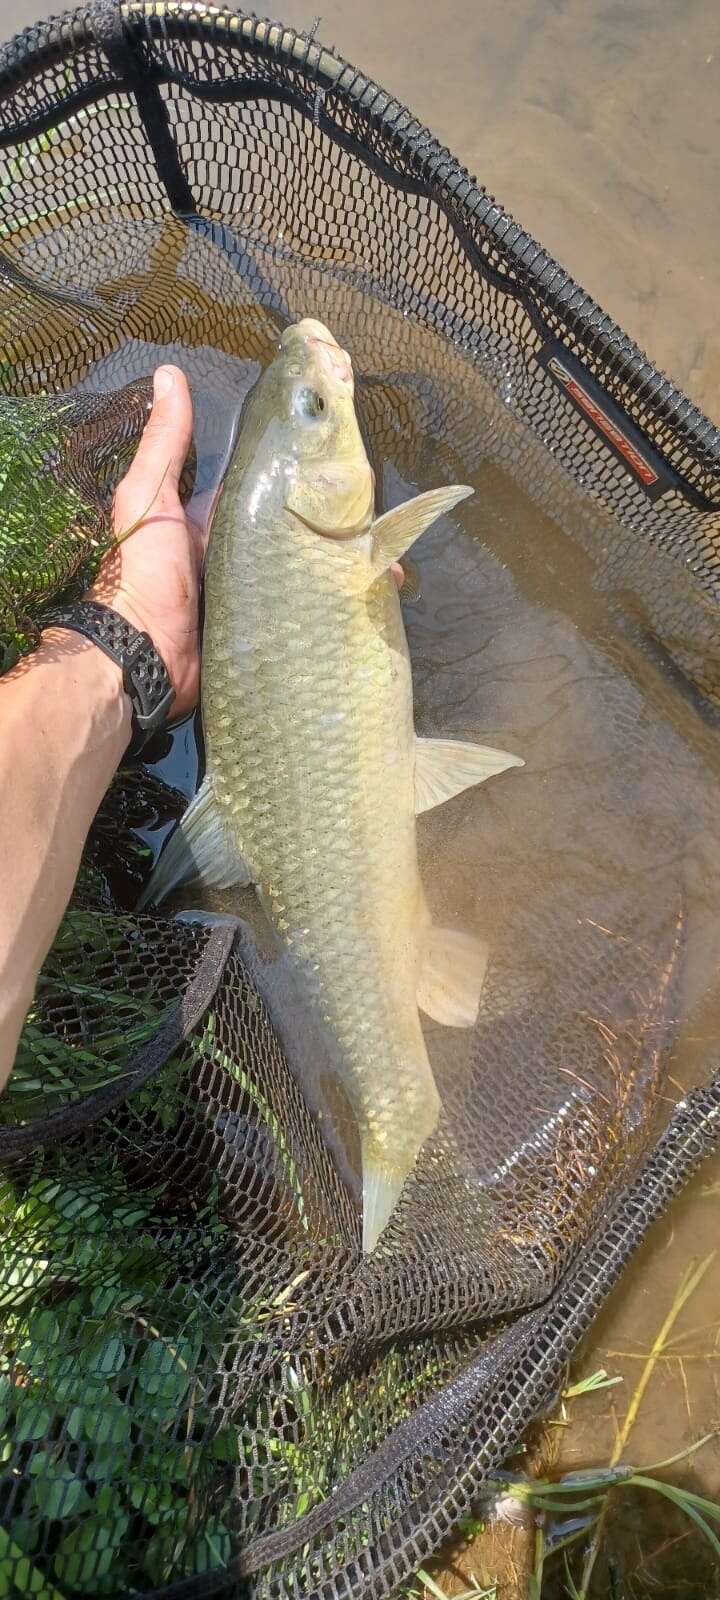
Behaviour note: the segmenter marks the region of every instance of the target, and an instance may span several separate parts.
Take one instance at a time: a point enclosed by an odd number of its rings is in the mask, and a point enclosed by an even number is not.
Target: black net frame
[[[339,155],[358,155],[366,172],[403,199],[427,201],[437,222],[401,261],[377,231],[367,234],[372,273],[413,317],[429,317],[428,305],[399,281],[419,255],[447,252],[449,266],[431,294],[433,327],[474,356],[473,310],[491,302],[547,391],[552,375],[554,403],[536,432],[546,447],[581,407],[587,432],[586,462],[603,463],[585,488],[690,571],[705,600],[716,604],[720,433],[549,256],[394,99],[312,38],[264,21],[193,5],[139,4],[88,7],[23,32],[0,54],[0,148],[10,154],[86,109],[129,95],[157,177],[148,205],[223,227],[222,171],[203,170],[182,130],[189,106],[276,106],[308,123]],[[414,1405],[406,1417],[389,1407],[373,1438],[359,1441],[349,1462],[336,1442],[337,1474],[320,1503],[282,1524],[271,1466],[256,1453],[257,1493],[243,1492],[251,1508],[213,1568],[125,1590],[168,1600],[224,1593],[336,1597],[391,1594],[457,1524],[559,1386],[569,1357],[646,1229],[718,1141],[719,1088],[711,1065],[654,1142],[646,1125],[621,1171],[608,1166],[606,1192],[588,1202],[581,1234],[552,1260],[539,1251],[528,1286],[501,1252],[494,1261],[468,1254],[454,1276],[443,1261],[423,1273],[418,1254],[393,1259],[386,1276],[357,1273],[354,1208],[341,1186],[329,1186],[309,1119],[282,1071],[270,1017],[254,998],[252,1048],[267,1058],[260,1074],[276,1120],[286,1118],[299,1145],[305,1139],[307,1183],[325,1220],[337,1207],[341,1237],[327,1281],[310,1252],[310,1289],[299,1306],[263,1313],[265,1343],[226,1340],[213,1404],[219,1416],[232,1389],[252,1395],[276,1384],[289,1351],[317,1386],[333,1371],[361,1390],[374,1360],[389,1340],[418,1342],[407,1363],[418,1376]],[[200,992],[201,1012],[213,1002],[230,1039],[232,1007],[253,996],[253,956],[239,937],[230,956],[221,939],[211,952],[209,990],[200,948],[177,962],[178,1009],[164,1018],[150,1044],[133,1058],[136,1079],[60,1116],[0,1133],[0,1151],[11,1176],[28,1180],[27,1160],[41,1151],[50,1177],[58,1130],[74,1159],[89,1158],[90,1141],[112,1132],[129,1172],[141,1161],[129,1130],[133,1091],[148,1081],[187,1032],[202,1036],[203,1067],[194,1084],[211,1102],[216,1064],[194,1010],[182,1022],[181,1009]],[[238,1228],[250,1261],[236,1267],[252,1283],[295,1282],[303,1233],[272,1222],[277,1204],[289,1214],[288,1186],[263,1150],[255,1154],[256,1203],[265,1231],[251,1237]],[[32,343],[21,331],[12,393],[37,393]],[[105,1592],[106,1566],[85,1571],[65,1555],[69,1592]],[[23,263],[9,242],[1,249],[0,276],[8,295],[23,291]],[[94,306],[95,328],[84,357],[89,364],[116,336],[111,316]],[[210,1167],[228,1161],[217,1122],[201,1153]],[[423,1374],[422,1340],[438,1340],[436,1376]],[[279,1399],[286,1434],[302,1436],[297,1410]],[[714,701],[718,681],[711,670],[690,675]],[[25,199],[22,172],[3,206],[7,215]],[[646,1082],[652,1061],[632,1066]],[[215,1509],[211,1492],[205,1514],[210,1523]],[[534,419],[532,391],[524,420]],[[224,1119],[241,1115],[234,1101]]]
[[[545,337],[552,332],[593,373],[685,481],[686,487],[713,502],[720,498],[720,431],[649,359],[620,327],[397,100],[331,51],[289,28],[228,11],[137,3],[111,13],[93,5],[27,29],[4,47],[0,59],[0,94],[5,102],[0,120],[0,148],[46,132],[62,116],[126,87],[137,95],[170,207],[179,212],[198,212],[198,199],[184,176],[157,92],[158,83],[176,83],[203,94],[202,72],[190,73],[172,60],[172,45],[196,47],[201,64],[204,49],[220,41],[230,49],[233,70],[220,81],[203,87],[208,100],[253,98],[271,85],[274,96],[333,123],[332,131],[339,144],[360,131],[367,166],[379,166],[390,181],[432,194],[451,217],[469,254],[487,280],[519,301]],[[81,90],[38,105],[34,98],[34,79],[45,67],[97,47],[98,39],[104,42],[108,59],[94,59],[92,75]],[[106,17],[123,14],[122,32]]]

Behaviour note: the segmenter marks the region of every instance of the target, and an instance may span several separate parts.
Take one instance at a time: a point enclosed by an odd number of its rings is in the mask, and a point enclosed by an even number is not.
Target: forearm
[[[3,814],[0,835],[0,1088],[9,1075],[25,1013],[31,1003],[37,977],[71,894],[89,827],[131,736],[131,710],[118,666],[79,634],[59,630],[46,633],[39,648],[0,682],[0,794]]]

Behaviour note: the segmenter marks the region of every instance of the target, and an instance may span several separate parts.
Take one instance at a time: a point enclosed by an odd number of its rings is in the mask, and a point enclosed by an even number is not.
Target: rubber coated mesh
[[[384,491],[471,480],[485,509],[480,531],[459,512],[455,540],[431,530],[421,548],[445,624],[430,630],[423,609],[407,613],[419,726],[492,726],[494,742],[543,749],[536,788],[510,787],[476,819],[470,802],[429,843],[464,871],[468,914],[479,896],[492,910],[492,954],[484,1012],[460,1062],[433,1038],[443,1113],[378,1250],[362,1260],[356,1139],[329,1083],[310,1018],[287,1014],[277,974],[242,925],[210,983],[212,937],[204,927],[131,913],[160,831],[181,814],[187,796],[152,769],[121,772],[95,821],[74,899],[43,971],[0,1116],[3,1341],[0,1356],[0,1592],[15,1595],[365,1597],[395,1592],[463,1516],[560,1384],[567,1360],[641,1236],[718,1138],[711,981],[720,951],[712,880],[699,910],[704,841],[718,835],[720,441],[715,430],[399,105],[306,38],[197,6],[150,4],[88,9],[20,36],[0,57],[0,472],[0,630],[7,659],[33,645],[45,605],[71,581],[80,584],[108,542],[108,499],[143,423],[156,351],[182,359],[196,392],[197,496],[213,492],[228,454],[228,426],[287,320],[313,311],[352,349],[368,441]],[[694,1003],[708,1010],[680,1103],[669,1115],[670,1065]],[[570,563],[592,610],[590,622],[558,607],[546,635],[540,613],[562,589]],[[497,515],[511,481],[525,485],[539,523]],[[532,662],[554,662],[551,716],[537,699]],[[476,667],[457,662],[457,620],[478,640]],[[568,839],[581,866],[570,886],[556,867]]]
[[[79,589],[87,585],[98,561],[108,546],[108,492],[122,469],[124,449],[137,442],[148,408],[148,385],[128,386],[109,407],[101,397],[26,399],[4,396],[0,399],[0,470],[4,513],[0,530],[0,642],[7,661],[33,642],[40,609],[75,579]]]

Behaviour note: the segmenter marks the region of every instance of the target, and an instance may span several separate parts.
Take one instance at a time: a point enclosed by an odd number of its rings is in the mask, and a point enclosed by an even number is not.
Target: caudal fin
[[[363,1156],[363,1252],[368,1253],[374,1249],[395,1208],[404,1184],[404,1176],[375,1157]]]

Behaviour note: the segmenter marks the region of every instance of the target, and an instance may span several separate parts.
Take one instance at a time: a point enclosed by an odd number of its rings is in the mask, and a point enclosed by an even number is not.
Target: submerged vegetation
[[[241,1094],[270,1142],[301,1233],[310,1241],[303,1183],[272,1107],[246,1069],[222,1048],[212,1009],[201,1031],[130,1103],[125,1128],[86,1147],[81,1164],[68,1153],[33,1157],[1,1196],[3,1341],[0,1345],[0,1416],[2,1424],[0,1599],[68,1600],[68,1595],[112,1595],[223,1567],[252,1530],[253,1508],[273,1502],[281,1524],[305,1515],[357,1463],[368,1443],[355,1379],[324,1392],[282,1348],[282,1318],[294,1311],[309,1269],[299,1258],[285,1289],[263,1297],[237,1262],[237,1231],[223,1210],[220,1186],[174,1201],[166,1172],[155,1185],[132,1158],[149,1132],[172,1135],[188,1106],[188,1084],[199,1062],[212,1063]],[[104,917],[75,904],[68,912],[28,1019],[17,1067],[1,1109],[5,1125],[40,1117],[122,1075],[136,1049],[154,1033],[170,1002],[136,922]],[[648,1353],[606,1467],[488,1485],[488,1495],[527,1511],[532,1525],[532,1600],[542,1600],[548,1574],[561,1561],[568,1600],[591,1600],[593,1574],[614,1500],[628,1491],[657,1494],[683,1512],[720,1558],[720,1507],[657,1474],[691,1452],[642,1469],[624,1463],[634,1424],[656,1367],[668,1354],[676,1320],[710,1269],[711,1257],[686,1273]],[[412,1375],[392,1348],[377,1365],[363,1399],[382,1395],[388,1423],[409,1415],[428,1382],[428,1370]],[[228,1378],[245,1350],[265,1348],[273,1337],[279,1341],[277,1415],[264,1387],[229,1399]],[[560,1423],[583,1397],[623,1382],[602,1368],[565,1389]],[[429,1600],[445,1595],[442,1571],[421,1569],[406,1594]],[[135,980],[117,994],[112,989],[113,964],[133,949]],[[488,1579],[469,1585],[464,1600],[496,1600]]]
[[[7,1547],[0,1568],[8,1594],[42,1593],[38,1575],[30,1581],[30,1564],[35,1558],[61,1589],[100,1595],[122,1593],[140,1574],[158,1584],[171,1573],[201,1572],[228,1560],[231,1533],[209,1509],[217,1479],[238,1456],[238,1429],[211,1426],[207,1389],[195,1374],[219,1367],[227,1327],[209,1311],[202,1278],[194,1283],[190,1258],[183,1275],[179,1239],[171,1217],[159,1231],[151,1191],[134,1195],[111,1161],[102,1181],[36,1179],[19,1196],[8,1187],[3,1200],[3,1339],[0,1360],[0,1399],[5,1423],[3,1517],[11,1544],[22,1551],[27,1562],[18,1566]],[[193,1254],[219,1249],[223,1226],[211,1211],[199,1224]]]
[[[0,1191],[0,1414],[2,1433],[0,1487],[0,1599],[66,1600],[69,1595],[111,1596],[224,1567],[269,1500],[281,1522],[294,1522],[331,1490],[335,1475],[349,1471],[366,1446],[366,1423],[354,1380],[310,1389],[301,1361],[283,1348],[283,1329],[310,1274],[297,1248],[285,1288],[246,1257],[216,1177],[190,1191],[173,1183],[174,1157],[159,1163],[155,1182],[147,1141],[177,1150],[202,1111],[191,1089],[196,1074],[213,1064],[227,1090],[227,1118],[236,1118],[239,1138],[251,1112],[257,1138],[267,1139],[301,1238],[309,1233],[301,1177],[271,1104],[247,1071],[221,1046],[212,1009],[200,1030],[129,1102],[113,1128],[102,1124],[102,1136],[30,1156]],[[1,1110],[4,1126],[24,1125],[83,1098],[129,1070],[134,1052],[153,1035],[170,1002],[148,930],[74,906],[67,913],[25,1027],[18,1063]],[[425,1372],[413,1379],[391,1349],[380,1358],[367,1386],[382,1396],[388,1418],[408,1415]],[[257,1386],[240,1375],[243,1362],[261,1356],[273,1378]],[[116,992],[113,975],[120,959],[133,980]]]
[[[113,1596],[222,1568],[251,1532],[260,1508],[269,1525],[289,1525],[312,1509],[363,1458],[371,1424],[392,1429],[444,1375],[439,1358],[419,1375],[401,1341],[379,1358],[363,1388],[352,1375],[325,1388],[283,1342],[285,1319],[297,1313],[312,1267],[311,1206],[283,1120],[243,1062],[229,1053],[212,1009],[199,1036],[184,1048],[96,1140],[30,1159],[0,1197],[3,1331],[0,1346],[0,1518],[0,1599],[68,1600],[79,1595]],[[67,917],[44,971],[8,1092],[0,1103],[0,1123],[18,1125],[47,1115],[126,1075],[133,1054],[153,1036],[175,998],[136,918],[100,917],[94,907],[112,904],[98,870],[88,860],[82,893]],[[643,1469],[624,1464],[635,1419],[678,1314],[707,1271],[707,1261],[685,1280],[646,1361],[609,1463],[587,1472],[492,1483],[488,1492],[526,1511],[532,1539],[532,1598],[539,1600],[560,1569],[569,1600],[590,1600],[609,1518],[622,1495],[654,1493],[682,1512],[719,1557],[720,1508],[657,1475],[683,1456]],[[96,516],[73,485],[40,475],[51,499],[29,512],[25,474],[63,450],[64,412],[28,455],[21,403],[8,405],[8,428],[0,443],[0,489],[17,519],[0,554],[0,629],[8,660],[31,644],[34,609],[99,553]],[[232,1138],[247,1139],[246,1183],[259,1189],[271,1170],[281,1178],[296,1227],[292,1256],[255,1279],[238,1257],[239,1232],[217,1181],[174,1189],[172,1164],[156,1158],[166,1137],[186,1138],[200,1063],[242,1097],[244,1113],[223,1112]],[[407,1589],[408,1600],[441,1600],[449,1586],[439,1568],[422,1568]],[[39,569],[15,536],[20,526],[44,527],[50,536]],[[602,1370],[565,1390],[566,1405],[622,1381]],[[463,1600],[503,1600],[502,1590],[471,1567]],[[353,1527],[337,1538],[364,1540],[364,1503]],[[538,1201],[530,1199],[528,1240],[536,1231]],[[603,1042],[612,1054],[616,1038],[606,1027]],[[579,1184],[588,1167],[578,1152]],[[3,565],[5,547],[18,566]],[[246,1255],[257,1240],[241,1238]],[[254,1387],[246,1373],[262,1371]]]

